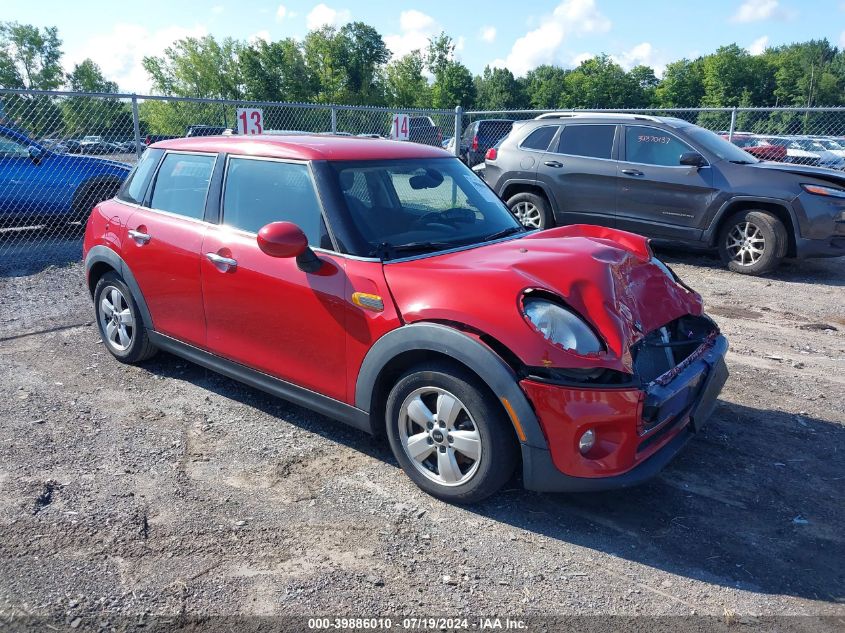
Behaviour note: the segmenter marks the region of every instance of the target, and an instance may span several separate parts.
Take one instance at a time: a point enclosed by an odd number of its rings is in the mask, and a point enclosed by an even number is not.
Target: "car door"
[[[556,141],[543,156],[538,166],[537,177],[553,195],[557,209],[556,220],[557,224],[587,223],[613,226],[615,221],[617,165],[614,155],[615,140],[618,126],[614,124],[582,124],[568,123],[562,129]]]
[[[645,125],[625,125],[624,139],[619,166],[617,227],[644,235],[668,239],[699,239],[707,211],[716,193],[713,184],[713,170],[708,166],[700,167],[680,165],[679,160],[682,153],[696,151],[693,147],[667,130]]]
[[[41,158],[33,158],[29,153],[29,146],[23,140],[0,133],[0,214],[12,217],[3,224],[11,227],[14,223],[27,224],[44,214],[49,214],[54,208],[54,192],[58,174],[53,174],[54,178],[49,178],[49,165],[45,164],[50,154],[46,152]]]
[[[344,297],[346,282],[343,257],[321,251],[322,268],[312,274],[299,269],[295,258],[274,258],[259,250],[255,237],[262,226],[275,221],[292,221],[302,229],[312,247],[331,247],[308,163],[230,155],[227,165],[221,207],[221,222],[207,231],[202,247],[202,282],[209,350],[216,354],[281,379],[340,400],[346,399],[345,321],[347,306]]]
[[[208,225],[204,218],[209,187],[217,158],[216,154],[195,152],[167,151],[160,162],[150,190],[146,196],[146,206],[138,205],[127,221],[127,235],[121,254],[137,281],[151,314],[155,331],[198,347],[205,347],[205,323],[200,278],[200,255],[203,236]]]

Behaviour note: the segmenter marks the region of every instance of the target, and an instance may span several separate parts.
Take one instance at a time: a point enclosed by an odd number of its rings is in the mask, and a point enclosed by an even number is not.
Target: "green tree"
[[[341,27],[339,34],[345,48],[344,55],[346,77],[345,88],[345,102],[356,104],[379,105],[384,103],[384,88],[381,71],[390,58],[390,54],[380,34],[372,27],[362,22],[353,22]]]
[[[584,108],[618,108],[631,107],[631,104],[642,104],[644,98],[642,89],[637,80],[629,75],[607,55],[600,55],[583,62],[565,77],[566,92],[571,96],[570,102],[573,107]]]
[[[486,66],[482,75],[475,78],[476,96],[476,107],[486,110],[503,110],[523,108],[527,106],[527,99],[521,84],[517,81],[511,71],[505,68],[491,68]]]
[[[150,56],[143,59],[143,66],[152,79],[154,89],[166,95],[228,99],[243,99],[243,89],[238,71],[239,57],[243,44],[231,38],[227,38],[219,42],[211,35],[200,38],[187,38],[179,40],[165,50],[161,57]]]
[[[315,96],[316,101],[324,103],[337,103],[341,102],[346,93],[346,76],[345,65],[348,61],[348,44],[333,26],[325,26],[307,33],[303,43],[305,62],[312,81],[317,88]]]
[[[304,102],[313,99],[317,90],[310,78],[303,54],[297,42],[291,38],[270,43],[260,40],[243,48],[240,52],[239,63],[246,98],[254,100],[272,101]]]
[[[73,137],[88,135],[101,135],[110,140],[125,140],[131,138],[134,131],[130,106],[116,99],[88,97],[69,97],[61,103],[64,136]],[[114,93],[119,90],[116,83],[105,78],[100,69],[91,59],[86,59],[74,67],[73,71],[67,75],[66,80],[69,88],[74,91],[83,92]]]
[[[451,38],[442,31],[439,35],[429,40],[429,46],[427,52],[427,64],[430,71],[434,76],[434,82],[432,88],[432,105],[436,108],[450,109],[461,104],[465,109],[473,107],[475,103],[476,92],[474,80],[468,68],[454,58],[454,44]]]
[[[653,100],[656,107],[666,108],[681,107],[698,107],[704,95],[703,68],[702,58],[693,61],[682,59],[668,64],[661,80],[655,88]]]
[[[521,81],[524,92],[527,96],[529,107],[537,109],[549,109],[570,107],[570,99],[566,91],[565,78],[569,71],[557,66],[549,65],[541,65],[527,73]]]
[[[415,50],[387,64],[385,71],[385,93],[387,105],[399,107],[431,107],[431,89],[427,80],[424,75],[425,63],[422,54],[419,50]]]
[[[630,107],[648,107],[652,105],[654,100],[654,93],[659,82],[652,68],[644,65],[638,65],[631,69],[627,74],[629,79],[640,88],[640,94],[636,95],[636,90],[632,96],[640,96],[639,101],[632,101]]]

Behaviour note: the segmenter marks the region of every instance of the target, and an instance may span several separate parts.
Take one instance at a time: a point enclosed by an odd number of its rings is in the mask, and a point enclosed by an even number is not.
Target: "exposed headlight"
[[[845,189],[835,187],[831,187],[812,184],[802,184],[801,187],[810,194],[818,195],[841,198],[845,198]]]
[[[523,302],[523,309],[526,317],[547,340],[567,350],[572,350],[580,354],[590,354],[602,351],[603,345],[591,329],[579,316],[567,309],[553,302],[540,298],[526,298]]]

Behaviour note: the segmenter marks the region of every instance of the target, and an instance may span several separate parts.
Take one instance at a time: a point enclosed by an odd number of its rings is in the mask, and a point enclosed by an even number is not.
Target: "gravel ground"
[[[791,263],[767,279],[729,274],[710,258],[668,252],[663,255],[680,276],[704,295],[707,306],[731,341],[729,381],[710,424],[656,480],[635,490],[578,496],[527,493],[515,481],[499,495],[473,508],[450,506],[426,496],[400,471],[385,443],[164,353],[139,367],[121,366],[106,353],[96,331],[80,263],[26,274],[8,269],[0,282],[0,617],[34,615],[85,630],[154,614],[189,618],[223,615],[449,616],[498,614],[522,617],[541,614],[710,615],[723,625],[782,615],[837,616],[831,621],[841,628],[845,612],[845,505],[842,501],[845,453],[845,259]],[[800,630],[823,628],[822,620],[809,619]]]

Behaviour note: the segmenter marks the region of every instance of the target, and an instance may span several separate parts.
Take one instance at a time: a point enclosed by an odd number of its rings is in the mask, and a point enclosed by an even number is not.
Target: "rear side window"
[[[304,232],[310,245],[319,247],[325,245],[320,205],[308,167],[303,164],[241,158],[231,158],[228,167],[223,199],[223,224],[256,234],[265,225],[272,222],[285,221],[294,223]]]
[[[142,155],[138,163],[124,182],[117,196],[118,199],[137,204],[142,204],[147,187],[164,150],[158,149],[147,149]]]
[[[587,157],[607,159],[611,159],[616,126],[612,125],[566,125],[562,131],[558,145],[558,153]]]
[[[639,126],[635,126],[626,128],[626,161],[661,166],[679,166],[680,154],[690,151],[690,147],[666,131],[655,128]]]
[[[168,153],[163,160],[156,179],[150,205],[152,208],[170,212],[190,218],[203,219],[206,197],[215,161],[217,155],[204,155]]]
[[[547,150],[551,142],[557,131],[558,126],[544,126],[533,131],[527,138],[523,140],[520,146],[525,149],[531,149],[543,151]]]
[[[513,123],[512,121],[481,121],[478,126],[478,134],[496,141],[507,135],[511,130]]]

